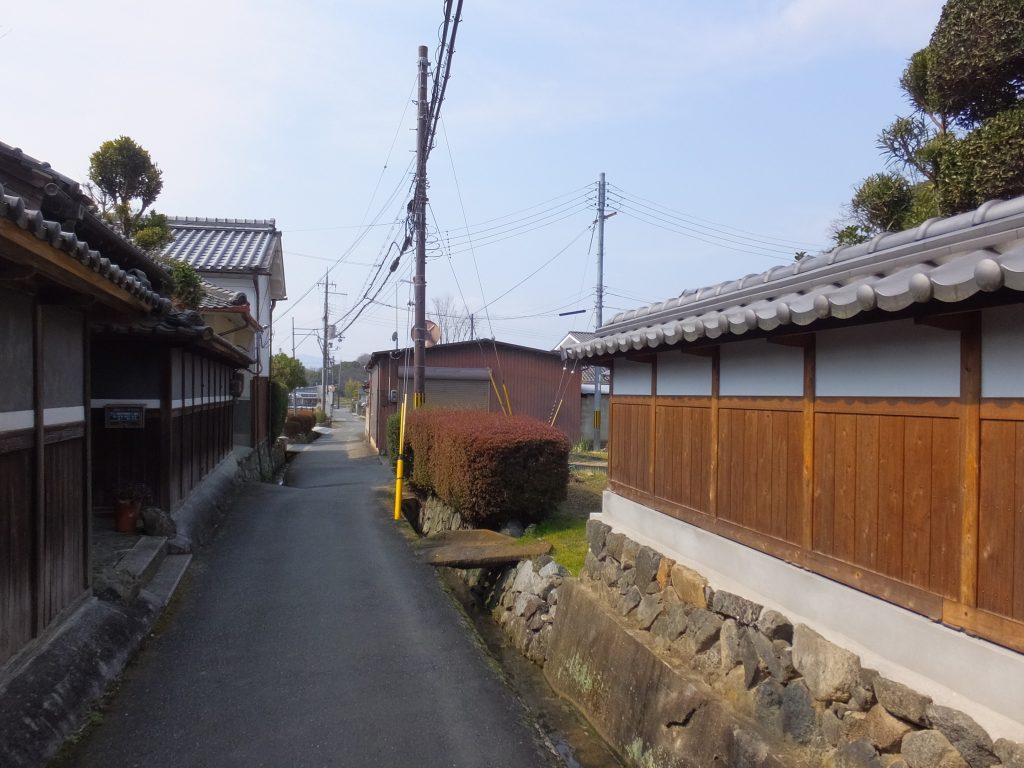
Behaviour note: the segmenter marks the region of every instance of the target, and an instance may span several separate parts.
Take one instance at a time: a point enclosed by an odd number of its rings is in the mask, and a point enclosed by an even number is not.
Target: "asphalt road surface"
[[[312,766],[480,768],[551,766],[554,760],[525,710],[505,686],[429,568],[415,561],[399,526],[383,511],[390,476],[363,441],[360,422],[348,417],[292,462],[288,487],[254,483],[242,489],[216,542],[193,565],[182,595],[164,627],[131,666],[101,723],[86,736],[65,764],[90,768],[181,768],[187,766],[301,768]]]

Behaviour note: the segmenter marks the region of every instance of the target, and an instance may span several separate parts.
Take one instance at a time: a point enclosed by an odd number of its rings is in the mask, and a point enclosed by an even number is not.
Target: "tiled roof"
[[[585,365],[581,370],[581,384],[593,386],[595,382],[595,366]],[[602,373],[601,380],[602,386],[606,386],[610,384],[611,378],[609,368],[601,368]]]
[[[274,242],[279,237],[275,220],[217,219],[185,217],[168,219],[174,239],[164,252],[164,256],[187,262],[199,271],[220,272],[264,272],[270,269],[274,253]]]
[[[170,310],[171,302],[153,290],[144,272],[136,269],[126,270],[113,263],[99,252],[90,248],[86,241],[80,241],[74,233],[63,231],[60,223],[46,220],[41,211],[29,209],[21,197],[7,194],[0,183],[0,216],[13,221],[18,227],[31,233],[40,240],[48,242],[52,247],[65,253],[68,257],[89,268],[135,297],[152,309],[162,312]]]
[[[122,336],[147,337],[160,337],[188,345],[195,345],[210,351],[240,367],[246,367],[255,361],[242,350],[217,336],[212,328],[205,324],[199,312],[192,310],[172,310],[160,316],[152,316],[140,321],[128,323],[113,322],[95,324],[94,328],[97,332]]]
[[[736,280],[696,290],[688,290],[673,299],[618,314],[589,341],[566,347],[563,354],[572,360],[727,336],[740,336],[755,330],[772,331],[786,325],[806,326],[828,318],[846,320],[871,309],[894,313],[917,303],[936,301],[951,303],[963,301],[978,293],[1007,289],[1024,292],[1024,196],[1009,200],[987,202],[976,210],[948,218],[929,220],[916,229],[878,235],[870,242],[841,248]]]
[[[219,309],[236,308],[241,309],[248,306],[248,300],[244,293],[232,291],[217,286],[205,280],[201,280],[203,291],[203,297],[200,303],[200,309]]]

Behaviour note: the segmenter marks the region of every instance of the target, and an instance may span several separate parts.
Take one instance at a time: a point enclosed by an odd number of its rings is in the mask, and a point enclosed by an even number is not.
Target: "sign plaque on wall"
[[[105,405],[104,410],[104,426],[108,429],[143,429],[145,425],[145,414],[146,406],[142,404],[120,404],[116,405]]]

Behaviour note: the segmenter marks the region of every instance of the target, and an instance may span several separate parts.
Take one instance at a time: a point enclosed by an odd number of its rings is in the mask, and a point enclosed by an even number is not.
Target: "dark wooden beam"
[[[0,260],[0,282],[19,282],[29,280],[38,273],[34,266],[4,260]]]
[[[813,332],[803,333],[772,336],[768,336],[766,340],[770,344],[806,349],[813,346],[815,337]]]
[[[980,410],[981,388],[981,322],[980,313],[973,313],[963,318],[965,324],[961,332],[960,404],[962,468],[960,492],[961,521],[962,525],[960,569],[960,603],[973,608],[977,606],[979,555],[980,487]]]
[[[16,263],[34,268],[41,276],[77,292],[88,293],[120,310],[135,313],[148,313],[149,307],[142,301],[49,243],[22,229],[10,220],[0,218],[0,257]]]

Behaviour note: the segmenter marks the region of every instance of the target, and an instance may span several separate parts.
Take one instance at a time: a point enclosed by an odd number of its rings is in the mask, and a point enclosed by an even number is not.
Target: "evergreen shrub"
[[[271,437],[274,438],[282,434],[283,425],[287,415],[288,405],[288,391],[285,385],[278,381],[271,381],[270,397],[271,399]]]
[[[547,424],[530,418],[467,410],[425,409],[414,412],[407,420],[406,437],[416,457],[410,481],[418,491],[431,493],[456,510],[467,524],[481,528],[498,528],[513,519],[526,523],[537,522],[555,510],[567,493],[569,443],[564,434]]]

